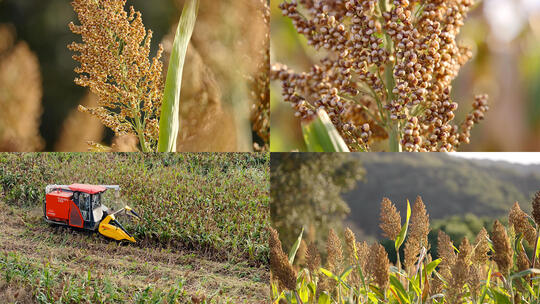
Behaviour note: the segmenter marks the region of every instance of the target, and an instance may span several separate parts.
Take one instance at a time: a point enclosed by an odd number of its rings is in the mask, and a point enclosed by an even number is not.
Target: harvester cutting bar
[[[116,220],[116,216],[122,213],[129,216],[135,217],[138,219],[140,219],[139,215],[135,212],[128,206],[125,207],[113,213],[106,216],[101,222],[98,229],[99,233],[107,237],[112,238],[118,240],[127,240],[132,242],[136,242],[132,235]]]

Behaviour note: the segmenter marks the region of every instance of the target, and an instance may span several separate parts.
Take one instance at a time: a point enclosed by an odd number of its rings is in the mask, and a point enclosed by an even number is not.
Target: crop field
[[[146,302],[159,303],[262,303],[269,293],[268,247],[266,227],[269,219],[269,187],[268,156],[264,154],[131,154],[49,153],[45,154],[0,154],[0,236],[0,296],[11,301],[49,303],[54,302],[119,303]],[[119,220],[138,239],[136,244],[117,243],[97,234],[48,225],[42,219],[45,184],[68,184],[75,183],[120,184],[121,202],[130,206],[142,216],[140,221]]]
[[[428,243],[428,235],[431,229],[427,207],[419,195],[412,206],[407,200],[407,213],[403,220],[395,205],[388,198],[383,198],[380,211],[380,227],[385,237],[393,242],[389,252],[397,252],[397,258],[391,262],[389,258],[388,249],[378,242],[368,245],[365,241],[357,243],[355,234],[349,229],[337,232],[331,229],[326,240],[326,252],[320,252],[316,243],[303,239],[303,230],[294,244],[285,254],[278,232],[272,228],[269,240],[271,253],[272,289],[272,300],[276,303],[435,303],[513,303],[538,303],[540,292],[538,277],[540,210],[540,191],[532,201],[532,215],[526,214],[516,202],[509,212],[507,220],[494,220],[492,225],[481,229],[474,240],[465,238],[454,244],[447,234],[439,229],[435,252]]]

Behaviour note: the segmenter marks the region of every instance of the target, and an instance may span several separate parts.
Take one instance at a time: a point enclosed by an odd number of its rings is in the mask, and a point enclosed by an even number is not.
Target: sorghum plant
[[[78,85],[89,88],[99,99],[97,107],[78,106],[80,111],[89,113],[99,118],[104,125],[110,128],[118,135],[131,134],[137,136],[142,151],[158,150],[158,143],[161,150],[174,151],[176,144],[176,138],[178,131],[178,116],[179,100],[183,62],[188,43],[193,29],[194,17],[193,8],[198,6],[197,0],[188,2],[186,15],[182,15],[177,34],[179,44],[175,42],[165,85],[161,77],[163,64],[160,60],[163,49],[160,45],[155,57],[149,58],[152,35],[152,31],[145,29],[141,13],[130,7],[129,15],[124,9],[127,0],[109,0],[105,1],[74,0],[72,4],[82,25],[68,24],[73,33],[81,35],[82,43],[72,43],[67,48],[78,53],[72,57],[81,63],[74,71],[80,75],[74,80]],[[167,131],[167,136],[163,136],[163,131]]]
[[[471,127],[483,119],[488,108],[486,95],[477,95],[473,107],[463,122],[455,124],[454,119],[458,104],[451,99],[452,80],[457,76],[459,70],[472,56],[470,49],[457,43],[457,37],[468,11],[474,4],[474,0],[433,0],[428,1],[408,0],[349,0],[329,1],[293,0],[279,4],[283,14],[291,19],[297,31],[306,37],[307,43],[325,54],[324,58],[307,72],[296,73],[283,64],[274,64],[271,69],[271,78],[281,81],[284,100],[292,105],[296,116],[304,122],[314,119],[320,109],[326,111],[332,122],[351,150],[367,151],[374,142],[388,139],[390,151],[455,151],[463,143],[469,143]]]
[[[152,31],[147,32],[143,24],[140,12],[136,12],[131,6],[129,15],[124,9],[126,0],[100,1],[76,0],[72,3],[82,25],[68,24],[73,33],[82,35],[83,43],[71,43],[68,49],[80,53],[72,57],[82,64],[74,70],[80,75],[74,80],[77,84],[91,89],[93,93],[99,96],[99,106],[88,108],[80,105],[78,109],[98,117],[104,125],[112,129],[117,135],[130,134],[135,134],[139,136],[141,147],[145,152],[157,144],[159,130],[159,120],[163,91],[163,82],[161,77],[162,65],[160,59],[162,51],[161,45],[154,59],[149,59]]]
[[[438,231],[437,248],[438,256],[432,258],[427,239],[429,231],[429,217],[422,199],[418,197],[411,211],[408,203],[406,222],[402,226],[400,214],[390,200],[386,198],[381,203],[381,227],[384,236],[396,242],[396,251],[400,252],[398,243],[407,237],[403,268],[398,257],[396,264],[391,266],[387,253],[382,245],[375,243],[371,246],[357,242],[354,234],[349,228],[344,231],[344,240],[346,251],[342,250],[342,241],[332,229],[327,240],[327,260],[323,267],[320,256],[314,243],[309,245],[303,261],[295,261],[302,234],[287,255],[283,252],[278,233],[272,229],[270,235],[271,264],[272,280],[272,300],[277,303],[453,303],[538,303],[540,296],[540,285],[537,276],[540,272],[535,266],[538,258],[538,215],[540,211],[540,191],[533,200],[533,217],[526,214],[516,202],[510,211],[508,229],[496,219],[490,236],[485,228],[481,228],[473,244],[465,237],[457,249],[448,235],[442,231]]]

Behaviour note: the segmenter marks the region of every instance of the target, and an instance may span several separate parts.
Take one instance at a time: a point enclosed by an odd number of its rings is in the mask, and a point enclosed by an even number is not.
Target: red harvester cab
[[[108,210],[102,203],[102,195],[107,189],[106,187],[97,185],[74,184],[70,185],[51,185],[47,186],[45,208],[45,218],[48,222],[67,225],[74,227],[82,228],[90,230],[96,230],[101,220]]]

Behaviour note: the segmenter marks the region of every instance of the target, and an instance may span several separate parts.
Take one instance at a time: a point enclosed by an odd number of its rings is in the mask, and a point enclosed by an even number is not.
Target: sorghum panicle
[[[529,260],[524,249],[523,248],[519,248],[517,256],[517,266],[519,271],[523,271],[529,269],[531,265]]]
[[[380,223],[379,225],[383,232],[383,236],[391,240],[395,240],[399,234],[401,230],[401,219],[400,214],[397,210],[394,204],[387,198],[383,198],[381,204],[380,219]]]
[[[374,243],[370,248],[368,269],[368,273],[370,274],[374,282],[383,290],[385,290],[388,284],[389,276],[389,267],[390,265],[387,252],[382,245],[378,243]]]
[[[530,246],[534,246],[536,243],[536,229],[532,226],[528,220],[528,215],[520,209],[519,205],[516,201],[509,213],[509,224],[513,226],[516,232],[523,234],[524,238],[529,244]]]
[[[321,258],[319,252],[315,243],[314,242],[310,242],[307,249],[306,258],[307,266],[311,274],[317,273],[321,265]]]
[[[340,273],[343,262],[343,253],[341,241],[333,229],[330,229],[328,236],[326,248],[327,250],[327,267],[331,272]]]
[[[481,281],[484,277],[483,275],[482,268],[472,263],[469,267],[468,272],[468,276],[466,281],[468,285],[473,299],[475,299],[478,297],[481,287]]]
[[[408,230],[408,237],[405,246],[405,264],[410,270],[415,263],[418,255],[422,247],[428,247],[427,237],[429,233],[429,215],[428,215],[424,204],[420,196],[418,196],[413,207]]]
[[[281,244],[278,233],[275,229],[269,227],[270,237],[269,235],[270,257],[270,265],[273,273],[278,279],[281,284],[286,288],[290,290],[295,290],[296,286],[296,280],[297,274],[290,263],[289,264],[288,256],[283,252]]]
[[[483,227],[477,235],[476,237],[475,244],[473,252],[472,260],[474,263],[481,264],[486,263],[489,259],[488,252],[490,251],[488,237],[489,237],[486,229]]]
[[[356,238],[354,234],[350,228],[346,228],[345,231],[345,240],[347,247],[348,258],[348,262],[352,265],[356,264],[358,262],[357,253],[356,242]]]
[[[303,120],[310,120],[318,109],[324,109],[346,142],[352,150],[368,150],[371,142],[388,138],[390,130],[397,129],[401,146],[408,151],[454,151],[463,143],[468,143],[472,126],[481,120],[488,109],[486,95],[480,95],[476,97],[472,110],[461,124],[454,124],[455,112],[459,105],[450,98],[452,83],[460,69],[472,56],[470,49],[457,43],[457,36],[468,12],[474,1],[468,0],[435,1],[424,3],[421,10],[419,1],[393,0],[388,8],[381,6],[377,0],[347,0],[334,2],[302,1],[303,11],[296,0],[279,4],[283,14],[291,19],[297,31],[306,37],[308,43],[317,50],[322,49],[329,54],[307,72],[296,73],[283,64],[274,64],[271,69],[271,78],[281,81],[283,99],[292,105],[296,116]]]
[[[356,243],[357,244],[355,235],[350,228],[346,228],[345,231],[345,240],[347,247],[348,261],[348,265],[352,266],[356,266],[359,265],[358,252]],[[360,277],[356,271],[353,271],[350,275],[349,279],[351,283],[355,285],[360,281]]]
[[[357,243],[357,253],[358,257],[359,265],[361,269],[364,273],[364,277],[366,275],[366,271],[368,262],[369,250],[369,246],[366,241],[362,241]]]
[[[270,97],[269,88],[270,80],[268,74],[270,67],[270,8],[267,0],[259,0],[258,3],[260,8],[261,16],[264,21],[266,30],[265,34],[265,38],[261,47],[261,51],[262,59],[258,66],[257,73],[252,80],[252,89],[251,93],[253,101],[251,111],[251,120],[253,125],[253,129],[261,138],[264,141],[265,145],[255,150],[269,150],[270,130]]]
[[[90,108],[79,106],[80,110],[98,117],[104,125],[112,129],[116,135],[129,134],[139,135],[139,139],[144,140],[139,144],[145,149],[151,149],[157,142],[159,131],[159,120],[163,90],[161,54],[163,50],[161,44],[156,56],[150,60],[149,56],[152,31],[146,31],[142,22],[141,13],[135,11],[131,6],[129,15],[124,9],[127,0],[74,0],[72,4],[82,25],[68,24],[73,33],[81,35],[82,43],[74,42],[67,47],[78,54],[72,57],[81,64],[74,71],[80,75],[74,80],[79,86],[87,87],[99,97],[99,106]]]
[[[307,246],[306,242],[302,239],[299,245],[297,252],[295,256],[294,263],[297,265],[305,265],[307,253]]]
[[[457,254],[455,253],[453,244],[450,238],[446,233],[439,229],[438,236],[438,243],[437,248],[438,254],[441,259],[439,266],[441,275],[446,281],[450,281],[452,277],[452,273],[451,270],[456,262],[457,258]]]
[[[532,202],[532,207],[533,211],[532,212],[534,220],[538,228],[540,225],[540,191],[537,191],[535,195]]]
[[[451,279],[448,287],[447,296],[449,303],[457,303],[461,301],[464,293],[463,288],[466,282],[469,277],[469,263],[471,251],[471,247],[469,243],[467,238],[464,238],[459,248],[459,251],[456,262],[454,264],[451,268]]]
[[[9,152],[26,151],[39,151],[44,148],[44,142],[39,133],[40,118],[43,110],[41,101],[42,95],[42,78],[38,58],[24,41],[15,42],[15,29],[8,25],[0,24],[0,150]]]
[[[505,228],[497,219],[493,224],[492,239],[494,251],[493,259],[496,263],[499,269],[499,271],[507,276],[513,264],[513,251],[511,247],[509,238]]]

